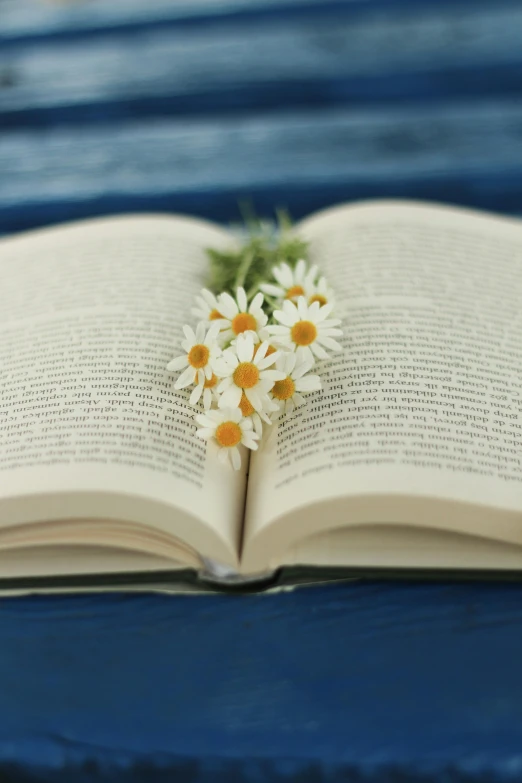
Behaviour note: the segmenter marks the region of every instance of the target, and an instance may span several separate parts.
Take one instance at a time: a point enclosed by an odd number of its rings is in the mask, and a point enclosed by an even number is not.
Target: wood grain
[[[302,14],[321,16],[326,12],[355,14],[368,11],[372,13],[378,8],[392,5],[395,10],[421,4],[450,4],[453,0],[320,0],[225,0],[148,0],[147,4],[139,0],[119,0],[109,3],[104,0],[81,0],[32,2],[28,0],[0,0],[0,40],[33,40],[44,37],[56,40],[63,38],[76,38],[94,34],[101,35],[116,29],[129,30],[135,27],[142,29],[160,25],[173,24],[177,26],[242,19],[247,19],[255,23],[261,17],[281,19],[288,16],[293,19]]]
[[[513,781],[521,770],[522,706],[522,585],[348,583],[346,584],[273,595],[160,597],[110,595],[3,600],[0,606],[0,679],[2,698],[0,725],[0,771],[19,768],[34,780],[201,781],[277,781],[336,781]]]
[[[334,14],[293,19],[260,19],[254,24],[248,20],[228,25],[199,25],[188,30],[175,27],[117,32],[107,36],[58,43],[47,40],[0,48],[0,84],[0,121],[2,129],[23,125],[33,127],[61,123],[99,123],[148,115],[171,116],[196,112],[208,115],[266,109],[282,111],[293,106],[324,108],[332,105],[437,99],[463,95],[517,95],[522,93],[522,53],[520,47],[522,8],[507,4],[494,7],[454,6],[435,7],[422,4],[415,8],[378,8],[374,14],[356,17]]]
[[[458,0],[94,0],[67,5],[31,0],[0,0],[0,234],[100,214],[162,210],[197,214],[225,222],[238,217],[237,200],[252,197],[259,214],[271,215],[275,206],[287,206],[296,218],[342,200],[387,196],[430,199],[522,214],[522,10],[517,0],[493,3]],[[0,779],[15,783],[173,783],[513,783],[522,777],[522,584],[387,582],[348,583],[262,596],[156,596],[119,594],[14,598],[0,600]]]
[[[73,218],[129,211],[182,211],[224,221],[239,217],[238,200],[251,198],[261,215],[271,213],[275,206],[286,206],[296,218],[337,201],[374,197],[428,198],[503,211],[522,212],[522,106],[514,99],[428,106],[401,106],[387,110],[304,112],[204,120],[154,120],[106,125],[4,133],[0,145],[0,230],[6,232]]]

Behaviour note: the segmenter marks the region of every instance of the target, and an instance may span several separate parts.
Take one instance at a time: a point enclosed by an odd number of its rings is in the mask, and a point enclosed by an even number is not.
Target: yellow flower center
[[[237,446],[241,441],[241,437],[242,435],[241,430],[238,424],[232,421],[225,421],[216,427],[215,437],[220,446],[225,447],[229,447]]]
[[[223,316],[217,309],[213,309],[209,314],[208,319],[209,320],[211,321],[221,319],[223,318]]]
[[[210,353],[208,347],[202,344],[197,344],[192,347],[188,355],[188,361],[191,366],[196,369],[200,369],[206,366],[209,358]]]
[[[281,400],[286,400],[292,397],[295,391],[295,384],[291,377],[287,376],[286,378],[282,380],[276,381],[272,389],[272,393],[275,398]]]
[[[294,343],[299,346],[307,346],[314,342],[317,337],[317,329],[314,323],[310,321],[303,320],[295,323],[291,330],[291,338]]]
[[[216,375],[212,373],[212,377],[209,379],[205,379],[204,384],[204,388],[213,388],[216,384],[218,380]]]
[[[250,416],[256,411],[249,401],[244,392],[243,391],[239,406],[244,417]]]
[[[305,291],[301,285],[295,285],[287,290],[285,297],[287,299],[294,299],[305,295]]]
[[[233,378],[234,384],[239,387],[245,389],[253,388],[259,381],[259,371],[255,364],[248,362],[241,362],[234,371]]]
[[[240,313],[235,316],[231,323],[231,327],[234,333],[238,335],[248,330],[256,331],[257,325],[256,320],[252,314],[248,313]]]
[[[326,297],[320,294],[316,294],[311,297],[310,296],[309,303],[310,305],[314,303],[315,302],[319,302],[320,305],[323,306],[327,304],[327,300]]]

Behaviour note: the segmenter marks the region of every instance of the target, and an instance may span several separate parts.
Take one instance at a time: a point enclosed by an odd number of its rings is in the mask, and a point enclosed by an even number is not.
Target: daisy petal
[[[292,352],[281,357],[282,361],[278,364],[277,369],[281,369],[286,375],[291,375],[295,367],[296,363],[296,353]]]
[[[321,330],[328,328],[334,327],[338,327],[341,323],[341,319],[331,319],[327,320],[321,321]],[[318,318],[318,323],[320,319]]]
[[[278,335],[287,335],[289,330],[287,325],[271,325],[266,327],[267,331],[271,334]],[[274,317],[277,315],[274,313]]]
[[[199,383],[193,390],[189,399],[189,404],[193,406],[194,406],[198,403],[200,398],[203,391],[203,386]]]
[[[254,348],[253,342],[250,338],[245,338],[241,333],[237,339],[236,345],[237,353],[238,358],[240,362],[250,362],[252,359]]]
[[[222,331],[221,331],[219,336],[220,342],[223,345],[227,344],[231,340],[237,335],[233,332],[231,328],[224,329],[224,326]],[[229,325],[229,321],[226,321],[225,324]]]
[[[215,425],[206,414],[199,414],[195,415],[194,419],[197,424],[202,427],[212,427]]]
[[[219,333],[222,321],[219,319],[212,322],[212,324],[208,330],[207,335],[205,342],[207,345],[215,341]]]
[[[302,283],[306,272],[306,261],[303,259],[299,259],[295,267],[294,272],[294,278],[297,283]]]
[[[299,379],[308,372],[313,366],[313,361],[304,361],[298,365],[292,373],[292,377],[295,381]]]
[[[331,337],[327,336],[323,336],[320,334],[317,340],[318,343],[333,351],[342,351],[342,346],[336,341]]]
[[[248,400],[257,412],[257,410],[262,410],[263,405],[261,396],[257,392],[256,390],[252,389],[245,389],[245,394]]]
[[[202,427],[213,427],[214,423],[208,414],[209,412],[204,413],[206,414],[198,414],[194,417],[196,422]]]
[[[236,471],[240,469],[241,465],[241,457],[239,451],[236,446],[230,449],[230,455],[233,467]]]
[[[241,398],[242,390],[238,387],[233,384],[231,384],[227,390],[223,391],[218,404],[219,408],[238,408]]]
[[[215,307],[216,299],[215,295],[209,290],[205,288],[203,288],[200,293],[204,300],[208,305],[211,309]]]
[[[328,353],[316,342],[310,346],[311,350],[316,357],[322,360],[327,359],[329,358]]]
[[[224,448],[220,448],[217,455],[218,459],[221,463],[226,465],[228,462],[228,449]]]
[[[315,363],[315,358],[313,354],[308,346],[298,346],[296,350],[297,361],[300,362],[305,361],[310,362]]]
[[[217,393],[221,394],[227,390],[233,383],[233,382],[231,377],[227,377],[222,380],[218,385],[216,389]]]
[[[309,375],[296,381],[295,386],[296,390],[305,392],[312,391],[321,390],[321,381],[319,375]]]
[[[319,302],[315,301],[309,307],[308,311],[308,315],[309,319],[315,322],[317,322],[317,317],[319,313],[320,306]]]
[[[273,297],[282,298],[285,294],[285,290],[281,287],[270,284],[260,284],[261,291]]]
[[[282,311],[287,314],[292,316],[296,319],[300,318],[299,317],[299,313],[298,309],[296,305],[293,301],[289,299],[285,299],[282,304]]]
[[[178,357],[170,362],[167,366],[167,371],[177,371],[182,369],[188,365],[188,360],[186,355]]]
[[[213,364],[214,371],[216,375],[221,378],[226,378],[232,374],[234,368],[231,368],[230,364],[223,359],[217,359]]]
[[[269,380],[276,381],[283,380],[286,376],[284,372],[277,370],[264,370],[261,374],[262,380],[268,379]]]
[[[266,356],[268,348],[268,341],[263,340],[263,342],[259,345],[255,354],[254,362],[259,368],[262,361]]]
[[[196,341],[196,336],[194,332],[190,326],[186,325],[183,326],[183,331],[187,340],[191,342],[193,345]]]
[[[272,268],[272,273],[274,277],[277,281],[285,290],[289,288],[293,285],[293,276],[292,271],[288,265],[284,262],[278,267]]]
[[[243,287],[238,287],[236,293],[237,299],[237,303],[239,307],[239,312],[246,312],[248,304],[246,293]]]
[[[203,342],[205,335],[205,324],[202,320],[197,324],[196,331],[196,341],[199,345]]]
[[[322,322],[329,316],[333,309],[333,303],[329,303],[320,307],[320,308],[316,318],[316,322]]]
[[[309,320],[309,309],[306,303],[306,299],[304,297],[300,296],[297,301],[297,307],[299,315],[302,320]]]
[[[223,414],[222,411],[214,410],[210,410],[205,414],[208,419],[211,420],[214,424],[218,424],[222,422],[223,418]]]
[[[268,367],[276,363],[280,355],[280,351],[276,351],[262,359],[257,365],[260,370],[264,370]]]
[[[275,319],[286,327],[290,327],[294,325],[296,319],[293,315],[288,313],[281,310],[275,310],[273,314]],[[268,327],[269,329],[273,329],[275,327]]]
[[[264,297],[262,293],[257,293],[253,299],[251,303],[249,308],[249,312],[254,312],[252,311],[257,310],[261,309],[264,301]]]
[[[225,292],[218,296],[219,312],[225,316],[229,319],[233,319],[238,313],[238,309],[237,304],[233,298],[229,293]]]
[[[336,328],[326,327],[323,325],[321,325],[319,332],[321,335],[328,336],[342,336],[343,333],[341,329]]]
[[[180,375],[175,384],[174,388],[178,390],[184,388],[194,382],[195,371],[193,367],[189,365],[184,372]]]
[[[212,428],[205,428],[196,431],[196,435],[201,439],[206,440],[208,440],[213,437],[214,433],[214,429]]]

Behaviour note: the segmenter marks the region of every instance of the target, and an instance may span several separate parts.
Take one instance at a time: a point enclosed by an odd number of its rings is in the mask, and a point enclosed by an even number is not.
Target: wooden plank
[[[263,596],[180,596],[108,595],[2,600],[0,607],[0,694],[0,774],[3,780],[108,783],[191,781],[199,783],[313,783],[415,781],[426,783],[512,783],[520,779],[522,724],[522,586],[518,584],[409,584],[373,582],[348,584]]]
[[[47,132],[22,131],[0,136],[0,229],[5,232],[78,217],[128,211],[173,210],[198,214],[225,221],[237,217],[237,199],[252,197],[264,215],[278,205],[287,205],[296,217],[340,200],[383,196],[428,198],[514,212],[522,210],[522,107],[519,101],[509,100],[354,112],[289,113],[284,116],[175,121],[158,120],[132,124],[52,129]]]
[[[63,122],[105,122],[148,114],[163,116],[184,113],[250,109],[301,105],[324,106],[341,103],[354,104],[416,97],[424,100],[466,94],[520,94],[522,86],[522,6],[514,8],[509,4],[476,8],[418,6],[413,12],[383,10],[356,20],[327,15],[318,19],[301,17],[292,24],[267,20],[221,27],[219,35],[211,25],[188,30],[158,29],[139,34],[117,33],[109,37],[57,44],[45,43],[4,47],[0,52],[0,128]]]
[[[48,36],[55,38],[102,32],[107,29],[127,29],[137,26],[171,23],[177,24],[214,21],[261,16],[279,16],[286,13],[295,13],[323,8],[341,11],[375,3],[375,0],[273,0],[173,0],[148,0],[147,4],[139,0],[121,0],[109,3],[104,0],[91,0],[87,3],[73,2],[66,5],[58,3],[36,3],[29,0],[0,0],[0,35],[4,40]]]
[[[302,13],[313,13],[321,15],[325,13],[350,14],[368,10],[372,12],[380,8],[392,5],[396,8],[420,4],[454,4],[455,0],[174,0],[120,0],[108,3],[104,0],[91,0],[84,2],[57,3],[28,0],[0,0],[0,40],[4,41],[50,37],[55,39],[102,33],[111,30],[170,24],[180,25],[195,24],[243,19],[255,21],[261,17],[281,18],[288,15],[293,18]],[[470,0],[456,0],[463,4]]]

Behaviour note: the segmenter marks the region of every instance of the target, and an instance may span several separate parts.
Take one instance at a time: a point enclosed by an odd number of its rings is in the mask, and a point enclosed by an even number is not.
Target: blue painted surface
[[[0,92],[0,108],[3,128],[64,123],[106,122],[143,115],[177,116],[188,113],[206,114],[285,109],[291,106],[324,107],[346,103],[351,105],[417,98],[422,100],[460,95],[522,95],[522,55],[520,45],[522,8],[505,1],[492,6],[429,5],[388,7],[359,15],[331,11],[310,15],[242,21],[238,23],[195,25],[188,30],[170,26],[147,31],[135,30],[56,43],[47,39],[0,48],[0,72],[7,84]]]
[[[522,585],[492,585],[355,583],[274,595],[235,597],[163,597],[129,596],[38,598],[0,603],[2,710],[0,721],[0,757],[6,762],[70,771],[95,758],[103,769],[125,781],[140,764],[180,773],[192,771],[184,780],[230,780],[385,780],[392,769],[400,780],[519,779],[522,772],[522,622]],[[354,779],[347,774],[353,766],[358,772]]]
[[[440,9],[454,4],[454,0],[320,0],[223,0],[149,0],[146,4],[139,0],[125,0],[108,4],[105,0],[91,0],[85,4],[77,3],[66,6],[32,3],[27,0],[0,0],[0,41],[5,42],[35,41],[44,38],[52,41],[108,34],[118,30],[147,30],[168,25],[183,26],[205,25],[221,21],[226,24],[236,21],[251,20],[254,24],[260,19],[271,18],[280,19],[295,19],[303,15],[313,15],[320,18],[326,12],[356,16],[361,13],[373,15],[377,9],[390,10],[392,14],[403,9],[434,5]],[[460,0],[460,7],[468,5],[477,6],[476,0]],[[503,4],[516,7],[518,0],[503,0]]]
[[[288,205],[295,219],[333,203],[351,199],[383,196],[432,199],[516,213],[522,213],[522,102],[506,98],[493,101],[446,102],[431,106],[400,105],[392,109],[330,110],[319,113],[287,112],[281,116],[250,115],[237,118],[155,120],[75,128],[53,127],[44,133],[36,130],[3,133],[0,143],[0,231],[10,231],[97,214],[158,210],[186,212],[224,221],[238,217],[238,199],[251,197],[259,211],[266,214],[276,206]]]
[[[228,221],[237,217],[237,198],[251,196],[262,215],[283,204],[297,217],[337,201],[374,196],[421,197],[522,214],[522,15],[519,2],[376,0],[186,0],[126,0],[63,4],[0,0],[0,233],[63,220],[124,211],[177,210]],[[518,781],[522,776],[522,584],[393,583],[377,582],[337,585],[274,595],[174,597],[120,594],[0,599],[0,781],[80,783],[90,781],[224,783],[324,783]]]

